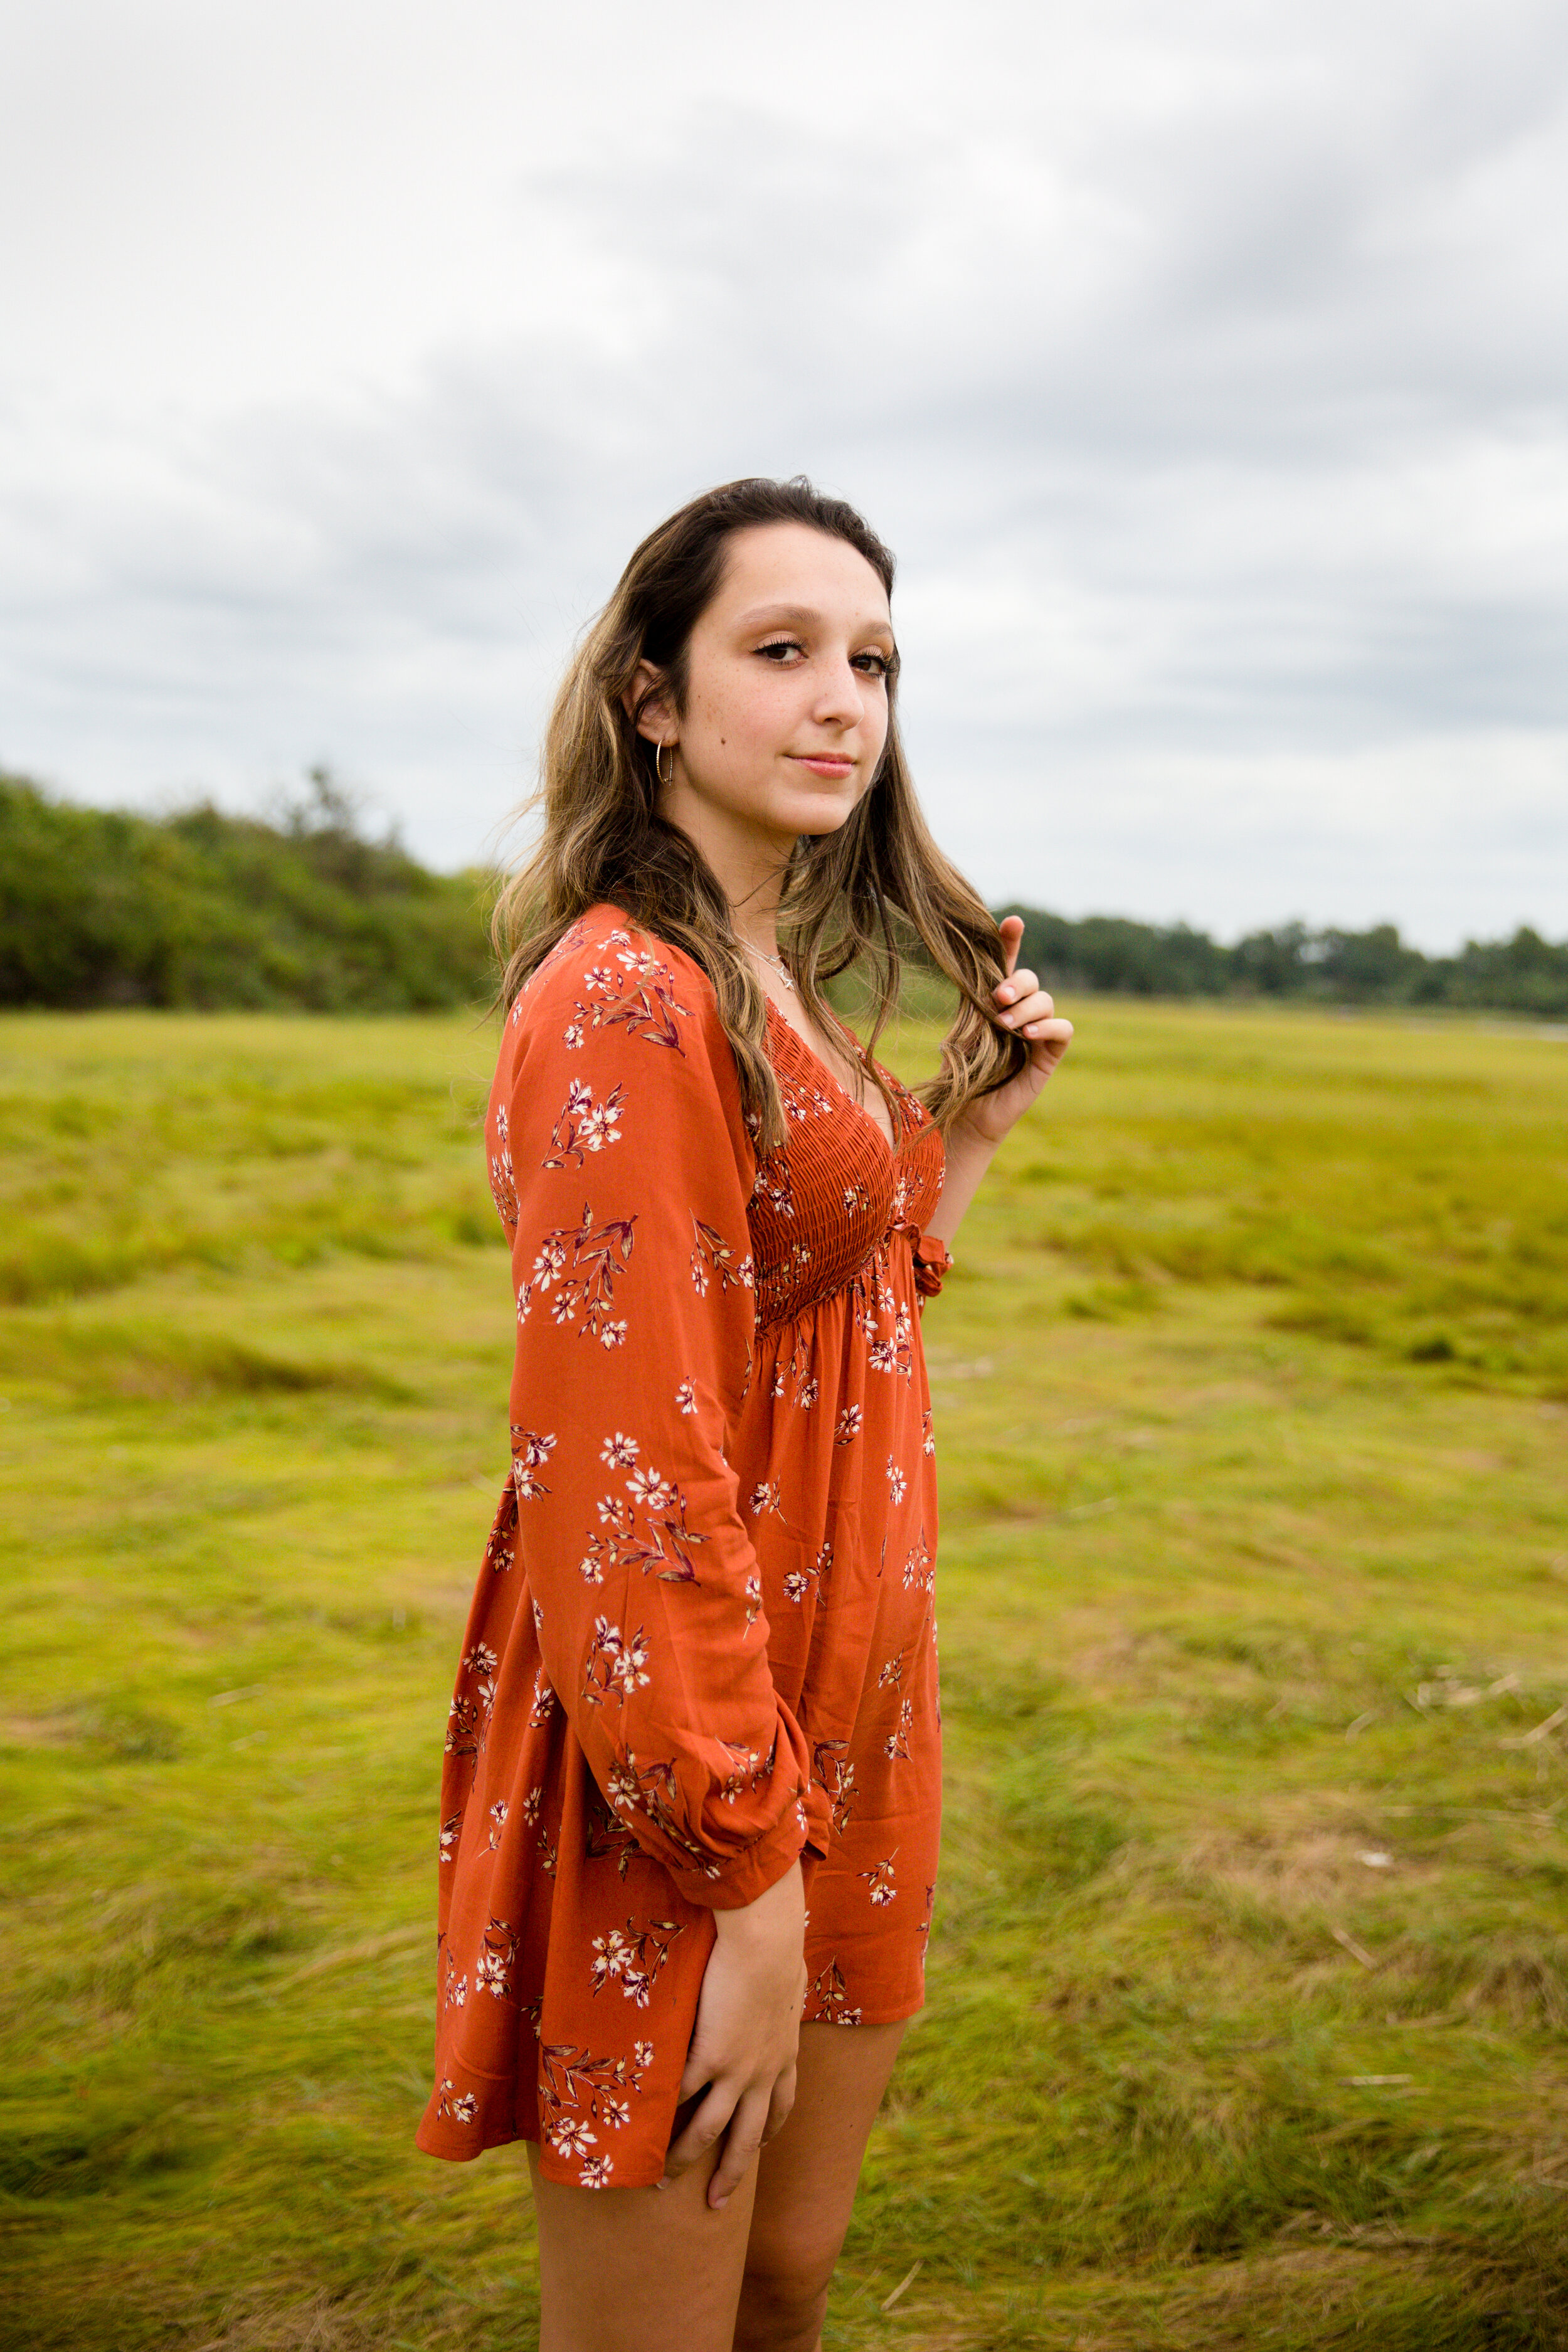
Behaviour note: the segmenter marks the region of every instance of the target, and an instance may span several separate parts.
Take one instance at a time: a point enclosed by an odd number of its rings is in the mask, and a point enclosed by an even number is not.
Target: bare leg
[[[816,2352],[829,2283],[850,2215],[867,2140],[906,2027],[903,2023],[844,2028],[808,2022],[801,2028],[795,2104],[788,2120],[720,2212],[710,2210],[705,2197],[717,2150],[659,2189],[589,2190],[541,2179],[536,2147],[527,2147],[538,2225],[542,2301],[541,2352]]]
[[[851,2028],[808,2022],[801,2030],[795,2104],[785,2125],[760,2154],[733,2352],[817,2352],[829,2284],[848,2224],[866,2146],[908,2021]]]
[[[720,2210],[710,2210],[705,2202],[718,2148],[659,2188],[593,2190],[541,2179],[536,2146],[527,2147],[538,2225],[542,2304],[541,2352],[731,2352],[757,2175],[755,2165]]]

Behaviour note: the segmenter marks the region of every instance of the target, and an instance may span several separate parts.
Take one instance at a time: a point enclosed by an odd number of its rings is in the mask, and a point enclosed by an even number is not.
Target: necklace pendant
[[[793,992],[795,985],[789,972],[781,959],[757,947],[753,943],[747,941],[752,952],[772,965],[779,974],[783,984]]]

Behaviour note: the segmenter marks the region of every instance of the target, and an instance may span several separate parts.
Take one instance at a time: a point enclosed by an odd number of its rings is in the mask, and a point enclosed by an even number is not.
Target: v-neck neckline
[[[768,1012],[803,1054],[820,1070],[840,1097],[871,1129],[879,1143],[890,1160],[896,1157],[907,1137],[907,1126],[901,1103],[898,1107],[898,1120],[901,1132],[890,1141],[878,1119],[850,1094],[831,1067],[781,1011],[770,994],[766,999]]]

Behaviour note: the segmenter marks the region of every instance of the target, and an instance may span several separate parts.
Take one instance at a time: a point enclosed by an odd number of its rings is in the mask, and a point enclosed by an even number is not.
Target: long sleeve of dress
[[[519,1565],[526,1570],[544,1670],[531,1700],[535,1721],[561,1705],[608,1805],[644,1851],[665,1865],[687,1899],[719,1909],[747,1904],[784,1873],[805,1844],[810,1753],[770,1674],[760,1577],[726,1444],[751,1381],[755,1298],[746,1206],[755,1167],[729,1044],[700,968],[647,934],[599,922],[575,925],[538,968],[512,1013],[491,1102],[491,1176],[510,1240],[518,1323],[510,1413]]]

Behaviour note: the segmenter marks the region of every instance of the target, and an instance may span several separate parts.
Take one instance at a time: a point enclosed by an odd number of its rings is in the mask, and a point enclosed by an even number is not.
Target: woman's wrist
[[[784,1928],[798,1920],[804,1929],[805,1911],[804,1877],[798,1858],[780,1878],[747,1905],[714,1910],[715,1929],[721,1940],[743,1942],[760,1939],[773,1940]]]
[[[951,1249],[960,1224],[994,1157],[1000,1139],[984,1137],[973,1127],[966,1114],[955,1119],[943,1134],[944,1160],[943,1182],[937,1204],[925,1223],[925,1228]]]
[[[991,1156],[997,1147],[964,1118],[955,1118],[947,1135],[947,1163],[949,1167],[986,1169],[991,1163]]]

